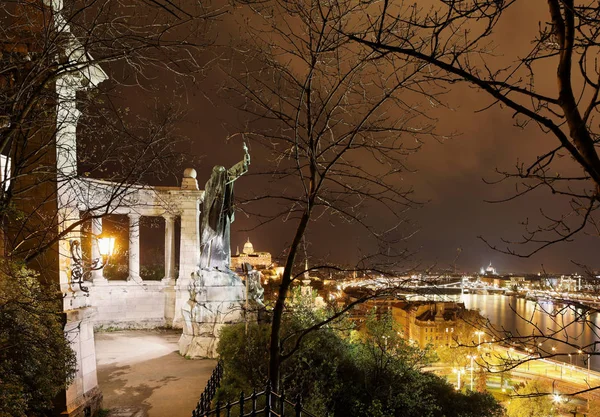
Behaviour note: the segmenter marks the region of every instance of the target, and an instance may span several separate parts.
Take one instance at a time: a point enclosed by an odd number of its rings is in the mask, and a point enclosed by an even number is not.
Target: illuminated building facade
[[[253,245],[248,238],[243,248],[241,254],[238,249],[235,256],[231,256],[231,264],[230,269],[235,270],[242,269],[242,266],[246,263],[250,264],[255,269],[265,269],[271,267],[272,263],[272,258],[270,253],[266,252],[255,252]]]

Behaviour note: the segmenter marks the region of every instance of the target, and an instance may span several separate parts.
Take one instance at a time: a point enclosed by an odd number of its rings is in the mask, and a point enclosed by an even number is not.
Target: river
[[[516,334],[531,336],[534,326],[523,318],[529,317],[531,322],[540,328],[549,331],[558,330],[568,324],[567,330],[557,333],[556,337],[579,346],[585,346],[600,341],[600,313],[591,314],[586,323],[579,322],[573,323],[573,320],[577,313],[581,314],[583,310],[570,306],[549,302],[538,303],[517,297],[497,294],[483,295],[473,294],[451,295],[407,295],[407,299],[464,302],[466,308],[477,310],[497,328]],[[587,361],[584,355],[579,355],[575,349],[562,343],[554,341],[545,341],[542,347],[546,352],[551,352],[554,346],[557,354],[564,353],[552,359],[587,368]],[[591,369],[600,371],[600,350],[597,356],[591,356]],[[569,359],[568,353],[572,353]]]
[[[501,295],[487,295],[466,294],[458,296],[448,296],[464,303],[466,308],[479,310],[482,315],[487,318],[496,326],[502,326],[505,330],[523,335],[531,334],[533,329],[532,325],[519,316],[531,318],[531,321],[541,329],[558,330],[562,327],[562,323],[567,324],[572,322],[577,313],[581,314],[581,310],[573,307],[567,308],[562,304],[555,304],[551,302],[538,303],[520,298]],[[571,343],[584,346],[600,340],[600,313],[595,313],[589,316],[587,324],[579,322],[569,325],[567,331],[560,332],[557,336],[564,340],[568,339]],[[545,341],[545,348],[549,352],[554,345],[557,353],[564,353],[564,355],[554,358],[567,363],[572,363],[582,367],[587,367],[584,357],[575,353],[572,348],[560,343]],[[592,356],[590,368],[600,372],[600,356]],[[552,312],[561,311],[556,317],[552,317]],[[568,357],[567,353],[572,353],[572,358]]]

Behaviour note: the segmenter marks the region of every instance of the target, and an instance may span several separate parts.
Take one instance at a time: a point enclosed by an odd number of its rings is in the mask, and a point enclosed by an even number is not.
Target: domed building
[[[253,244],[249,241],[249,237],[247,241],[244,245],[242,252],[242,254],[249,255],[253,254],[254,252]]]
[[[256,269],[263,269],[271,267],[272,263],[271,253],[265,252],[255,252],[253,245],[248,238],[247,242],[244,244],[242,252],[240,253],[238,248],[235,255],[231,255],[231,263],[230,267],[232,270],[241,269],[244,263],[247,263],[251,265]]]
[[[493,267],[491,261],[489,265],[487,268],[483,268],[483,266],[480,270],[480,275],[484,275],[488,276],[493,275],[498,275],[498,274],[495,268]]]

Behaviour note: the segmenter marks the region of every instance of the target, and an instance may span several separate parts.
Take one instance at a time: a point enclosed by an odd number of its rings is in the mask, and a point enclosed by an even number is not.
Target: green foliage
[[[149,281],[159,281],[164,278],[165,274],[164,264],[160,263],[158,264],[142,265],[140,269],[140,275],[144,280]]]
[[[422,367],[434,360],[432,353],[409,344],[398,335],[398,330],[389,314],[378,317],[372,315],[367,321],[364,329],[355,337],[350,337],[349,333],[356,334],[347,323],[339,322],[308,334],[302,341],[298,350],[282,363],[282,384],[288,396],[302,395],[306,408],[318,416],[371,417],[495,417],[502,415],[502,408],[488,393],[458,393],[451,384],[433,374],[421,372]],[[224,360],[225,374],[218,396],[220,400],[237,400],[241,390],[248,394],[253,388],[262,389],[267,378],[269,325],[249,325],[247,335],[243,324],[225,328],[222,333],[218,349],[220,357]],[[319,320],[319,314],[307,310],[298,315],[289,314],[284,326],[284,353],[294,346],[298,332]]]
[[[499,376],[500,380],[500,387],[505,388],[511,385],[511,381],[512,373],[510,369],[507,369],[507,364],[511,363],[510,355],[505,354],[503,351],[496,351],[498,352],[493,352],[486,356],[485,359],[486,366],[493,370],[495,374]]]
[[[461,313],[461,316],[456,325],[452,334],[452,341],[447,345],[441,345],[437,346],[436,351],[440,361],[453,367],[462,368],[470,365],[470,355],[478,356],[480,351],[477,347],[477,338],[474,333],[477,329],[482,327],[486,320],[478,311],[466,310]]]
[[[111,280],[127,280],[129,275],[129,264],[128,251],[119,250],[110,258],[110,263],[103,268],[103,274],[106,279]],[[159,281],[164,278],[165,274],[163,255],[155,250],[147,254],[140,268],[140,276],[146,281]],[[178,276],[178,272],[175,270],[175,276]]]
[[[127,280],[129,273],[128,265],[123,263],[118,263],[111,260],[111,262],[103,268],[103,275],[106,279],[111,280]]]
[[[24,267],[2,264],[0,268],[0,416],[40,415],[52,407],[52,399],[74,378],[76,359],[63,332],[60,293],[57,288],[47,288],[40,286],[37,275]]]
[[[217,351],[219,355],[224,361],[224,372],[226,376],[221,383],[218,398],[236,399],[241,390],[248,394],[254,387],[259,388],[263,386],[267,375],[269,328],[263,325],[252,324],[248,326],[248,333],[245,332],[245,325],[243,323],[225,327],[220,334],[220,339]]]
[[[516,391],[517,396],[512,398],[507,408],[507,417],[550,417],[556,415],[556,410],[552,402],[552,397],[547,394],[551,392],[551,384],[538,380],[532,380],[525,385],[517,388]]]
[[[477,355],[477,350],[469,347],[461,346],[454,344],[448,346],[440,346],[435,350],[439,358],[440,362],[449,365],[453,367],[462,368],[468,366],[470,363],[469,355]]]

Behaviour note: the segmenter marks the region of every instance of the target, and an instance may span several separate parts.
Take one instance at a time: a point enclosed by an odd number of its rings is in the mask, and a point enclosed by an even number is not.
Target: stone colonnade
[[[189,168],[184,171],[181,187],[151,187],[131,186],[127,198],[106,212],[111,214],[128,216],[129,239],[128,277],[126,281],[108,281],[100,270],[92,272],[89,302],[97,311],[93,319],[95,327],[107,326],[119,328],[148,327],[155,325],[182,326],[181,310],[189,299],[189,286],[198,267],[200,248],[200,205],[205,191],[199,189],[194,169]],[[163,217],[165,222],[164,278],[160,281],[144,281],[140,275],[140,220],[144,217]],[[101,207],[107,205],[111,195],[114,195],[114,184],[105,181],[90,179],[81,179],[83,194],[93,196],[93,201],[88,202],[90,207]],[[176,277],[176,221],[178,217],[181,223],[179,265],[179,273]],[[98,236],[102,234],[102,213],[92,212],[98,217],[93,219],[91,229],[93,235]],[[100,256],[97,242],[92,242],[92,258],[97,260]]]
[[[130,213],[128,216],[129,229],[128,238],[129,242],[128,261],[129,274],[127,280],[129,281],[142,282],[140,274],[140,228],[141,215],[137,213]],[[174,284],[176,279],[175,274],[176,261],[175,258],[176,253],[175,242],[175,221],[177,216],[170,214],[164,214],[165,226],[164,276],[163,281],[167,284]],[[92,219],[91,232],[93,236],[100,236],[102,233],[102,217]],[[95,284],[107,284],[108,280],[104,277],[102,269],[92,271],[92,282]],[[92,239],[91,255],[92,259],[99,259],[101,255],[99,249],[97,239]]]

